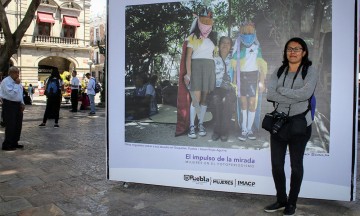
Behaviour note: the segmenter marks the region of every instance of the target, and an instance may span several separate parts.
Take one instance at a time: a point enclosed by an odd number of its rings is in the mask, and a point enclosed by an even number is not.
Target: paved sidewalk
[[[46,128],[38,128],[45,108],[44,98],[38,97],[35,104],[26,108],[20,144],[24,145],[25,149],[12,152],[0,151],[0,215],[11,216],[20,215],[24,216],[33,215],[39,216],[66,215],[77,215],[81,216],[96,215],[161,216],[206,216],[234,216],[261,215],[278,216],[282,213],[264,213],[262,208],[275,200],[273,196],[243,194],[196,190],[130,183],[128,188],[123,187],[123,183],[106,180],[105,108],[97,108],[97,115],[89,117],[86,112],[71,113],[67,104],[63,104],[60,112],[61,118],[59,122],[61,128],[53,128],[53,120],[49,120]],[[360,215],[360,201],[350,202],[345,202],[309,199],[299,199],[297,215],[321,215],[328,216],[337,215]],[[0,127],[0,142],[2,142],[4,129]],[[358,176],[357,189],[360,181]],[[356,196],[360,197],[358,191]]]

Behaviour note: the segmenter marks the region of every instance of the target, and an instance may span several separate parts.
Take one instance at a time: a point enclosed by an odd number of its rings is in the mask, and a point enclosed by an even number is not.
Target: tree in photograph
[[[1,1],[0,6],[0,29],[4,35],[5,43],[0,46],[0,72],[3,72],[3,75],[6,75],[9,66],[8,63],[12,55],[17,53],[17,50],[25,33],[33,20],[36,11],[42,0],[32,0],[25,15],[23,19],[19,25],[13,33],[11,31],[6,13],[5,9],[12,0],[7,0],[5,1]]]
[[[248,21],[254,21],[255,17],[262,13],[268,9],[268,0],[241,0],[243,1],[235,0],[228,0],[226,1],[220,1],[215,3],[212,6],[214,9],[215,18],[214,19],[217,27],[217,31],[227,31],[229,37],[234,37],[237,35],[232,35],[232,30],[234,30],[234,27],[237,29],[240,23]]]
[[[190,28],[191,22],[192,11],[185,7],[179,2],[174,3],[156,4],[146,5],[130,6],[126,8],[126,54],[125,59],[126,63],[126,84],[128,85],[132,83],[132,75],[136,73],[144,73],[161,75],[164,68],[164,55],[168,55],[174,58],[179,55],[181,49],[181,45]]]
[[[261,24],[261,29],[262,42],[280,49],[289,38],[296,36],[302,37],[306,40],[313,51],[311,56],[315,64],[321,69],[322,63],[322,55],[324,36],[321,32],[324,21],[331,20],[331,0],[305,0],[301,1],[297,0],[238,0],[204,1],[197,0],[183,3],[176,2],[171,3],[129,6],[126,9],[126,50],[125,54],[126,62],[126,85],[132,85],[132,74],[137,73],[142,73],[157,74],[160,78],[163,77],[169,80],[170,75],[170,71],[176,70],[181,52],[181,44],[189,33],[189,29],[195,13],[205,6],[211,8],[214,13],[214,31],[222,35],[226,34],[233,38],[237,37],[239,23],[246,21],[253,21],[256,25]]]

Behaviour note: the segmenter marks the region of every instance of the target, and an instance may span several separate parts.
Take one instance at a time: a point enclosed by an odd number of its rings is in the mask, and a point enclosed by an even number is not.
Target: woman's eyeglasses
[[[295,52],[295,53],[303,51],[302,50],[302,48],[301,47],[297,47],[293,48],[291,47],[289,47],[285,50],[290,53],[291,52]]]

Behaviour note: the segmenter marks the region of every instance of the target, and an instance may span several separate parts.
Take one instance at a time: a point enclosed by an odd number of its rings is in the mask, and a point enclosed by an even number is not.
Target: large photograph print
[[[344,200],[352,200],[352,151],[356,149],[353,116],[354,102],[355,54],[345,50],[354,50],[354,1],[343,3],[339,0],[311,1],[292,0],[248,1],[221,0],[215,1],[117,1],[109,0],[109,55],[108,59],[109,65],[108,166],[109,179],[124,181],[212,190],[265,194],[275,194],[271,172],[270,149],[270,133],[262,128],[263,117],[277,108],[275,104],[267,100],[269,78],[274,73],[278,73],[284,57],[284,45],[290,38],[301,37],[308,44],[309,58],[319,77],[313,97],[309,98],[308,105],[313,120],[311,137],[306,146],[304,161],[305,174],[300,197]],[[290,164],[288,154],[286,160],[286,176],[290,177]],[[202,91],[192,91],[201,85]],[[194,39],[194,35],[205,40]],[[199,72],[191,75],[191,70]]]
[[[126,131],[125,142],[196,146],[262,150],[269,147],[269,133],[260,127],[263,115],[274,110],[273,104],[266,101],[266,82],[270,75],[281,66],[283,47],[288,39],[295,36],[302,36],[310,46],[310,58],[318,69],[320,80],[315,93],[317,102],[314,108],[314,121],[312,137],[307,146],[307,153],[330,153],[329,140],[330,120],[332,22],[332,2],[328,0],[325,5],[312,1],[307,3],[303,2],[290,1],[283,4],[276,4],[277,1],[261,2],[254,4],[248,4],[244,1],[236,1],[229,5],[229,1],[214,1],[205,5],[201,2],[177,2],[127,6],[125,11],[126,17],[126,55],[125,66],[126,76],[125,83],[126,89],[125,112]],[[203,136],[199,135],[199,126],[194,123],[196,140],[189,138],[190,101],[194,100],[183,81],[186,70],[186,51],[183,47],[191,33],[195,21],[205,13],[212,13],[214,23],[210,35],[216,46],[222,36],[229,36],[232,41],[229,53],[229,62],[227,69],[232,81],[237,69],[237,64],[245,64],[244,70],[257,70],[260,75],[264,77],[264,86],[261,90],[255,84],[255,95],[241,96],[235,92],[233,98],[224,103],[225,111],[229,113],[228,125],[224,126],[226,131],[212,136],[216,130],[217,124],[224,116],[216,112],[216,107],[220,103],[215,91],[208,93],[204,104],[208,106],[204,112],[203,126],[207,135]],[[253,41],[248,42],[242,40],[242,35],[255,35]],[[253,132],[252,139],[241,137],[244,130]],[[238,49],[242,52],[248,52],[237,59]],[[219,51],[214,50],[213,56],[219,56]],[[257,54],[255,61],[249,56]],[[245,86],[250,81],[241,81]],[[223,69],[222,62],[217,65]],[[216,138],[224,134],[223,138]],[[158,139],[159,134],[163,139]]]

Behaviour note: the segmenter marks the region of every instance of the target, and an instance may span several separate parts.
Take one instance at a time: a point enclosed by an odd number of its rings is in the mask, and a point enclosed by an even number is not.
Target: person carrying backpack
[[[95,78],[90,75],[90,73],[86,73],[86,76],[89,81],[87,85],[87,95],[89,96],[90,104],[91,111],[90,111],[89,115],[94,115],[96,114],[95,107],[95,97],[96,93],[95,90],[96,86],[96,82]]]
[[[280,69],[285,69],[278,78],[278,73],[274,72],[271,76],[268,85],[267,99],[275,105],[276,112],[280,114],[281,118],[277,119],[273,125],[270,137],[271,162],[273,179],[275,184],[276,192],[276,202],[264,208],[264,212],[273,212],[284,209],[283,215],[294,215],[296,210],[296,205],[302,182],[304,172],[303,163],[303,159],[307,143],[311,136],[311,130],[312,118],[308,100],[313,96],[318,78],[318,74],[314,67],[311,66],[312,62],[308,59],[309,53],[307,45],[303,39],[299,38],[292,38],[286,43],[283,53],[283,63]],[[290,187],[289,195],[287,197],[286,186],[286,177],[284,169],[287,147],[289,150],[291,170]],[[288,127],[287,136],[282,136],[281,130],[285,130]],[[304,70],[307,70],[306,77],[302,77]],[[287,124],[288,121],[292,123]]]
[[[60,76],[58,69],[57,68],[52,71],[52,72],[50,76],[46,81],[45,88],[45,94],[47,98],[45,111],[42,123],[38,126],[41,127],[45,127],[48,118],[53,117],[55,120],[54,128],[59,128],[58,119],[59,121],[59,115],[61,100],[61,93],[63,89],[63,82]]]

